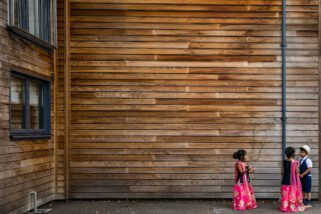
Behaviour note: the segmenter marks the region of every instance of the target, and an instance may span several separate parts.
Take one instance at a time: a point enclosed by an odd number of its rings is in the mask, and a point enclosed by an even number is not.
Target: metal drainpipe
[[[282,115],[281,119],[282,123],[282,157],[284,160],[285,156],[286,140],[286,124],[287,126],[286,105],[286,50],[287,46],[286,39],[286,0],[282,0],[282,46],[281,44],[282,50]]]

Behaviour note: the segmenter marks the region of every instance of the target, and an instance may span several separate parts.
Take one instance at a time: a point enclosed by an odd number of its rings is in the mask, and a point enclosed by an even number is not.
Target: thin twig
[[[252,132],[252,140],[253,138],[251,145],[251,150],[250,165],[252,165],[254,160],[254,150],[255,150],[257,146],[256,145],[258,142],[258,152],[257,159],[255,160],[259,161],[264,148],[265,142],[266,144],[267,139],[269,136],[269,132],[270,128],[269,124],[266,124],[266,126],[264,130],[264,135],[262,141],[261,139],[257,140],[256,137],[256,135],[257,127],[254,128]],[[251,176],[252,177],[253,173]]]

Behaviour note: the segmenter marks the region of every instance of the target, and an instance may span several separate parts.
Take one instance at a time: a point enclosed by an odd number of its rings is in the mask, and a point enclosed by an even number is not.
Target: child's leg
[[[311,176],[307,176],[306,179],[306,189],[305,189],[307,196],[306,196],[309,201],[311,202],[311,187],[312,181]]]
[[[305,180],[302,178],[300,178],[302,189],[303,203],[305,203],[305,201],[307,198],[307,196],[305,190]]]
[[[308,200],[312,201],[311,200],[311,197],[312,195],[310,191],[308,194],[307,192],[307,196]]]
[[[311,192],[308,192],[307,195],[308,199],[307,200],[307,204],[304,205],[307,207],[312,207],[311,196]]]

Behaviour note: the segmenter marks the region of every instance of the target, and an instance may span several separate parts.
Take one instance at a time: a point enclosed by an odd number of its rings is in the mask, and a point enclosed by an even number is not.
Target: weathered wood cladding
[[[71,98],[70,155],[70,198],[204,198],[231,197],[233,159],[231,155],[235,149],[246,148],[251,156],[253,148],[254,164],[258,171],[253,181],[258,197],[278,197],[279,189],[281,150],[281,20],[281,1],[174,0],[168,1],[121,0],[71,0],[70,8]],[[312,147],[315,166],[314,173],[318,175],[318,136],[319,48],[318,35],[319,1],[288,0],[287,24],[288,46],[287,68],[288,92],[288,144],[297,148],[302,144],[308,144]],[[58,106],[60,110],[59,127],[59,178],[63,179],[63,104],[63,65],[64,55],[61,48],[59,52],[60,60]],[[64,17],[59,15],[60,47],[63,47]],[[314,196],[318,194],[318,176],[314,176],[313,185]],[[59,181],[59,191],[63,193],[63,180]]]
[[[57,79],[58,83],[57,106],[57,137],[57,143],[56,148],[57,146],[56,165],[57,168],[56,189],[57,187],[56,196],[57,199],[65,199],[65,167],[64,145],[65,129],[64,124],[65,120],[64,115],[64,102],[65,104],[64,95],[64,75],[65,69],[64,65],[65,55],[64,51],[65,47],[65,18],[64,14],[65,14],[64,7],[65,2],[62,0],[58,0],[57,4],[58,30],[57,28],[58,36],[57,34],[58,42],[58,50],[57,48],[58,56],[58,74]]]
[[[233,161],[230,156],[237,148],[245,148],[254,158],[254,166],[258,169],[253,181],[258,197],[278,197],[281,150],[281,36],[281,1],[271,0],[211,0],[70,0],[71,28],[70,56],[71,94],[70,136],[65,139],[65,104],[64,89],[65,31],[64,0],[58,0],[58,73],[55,77],[58,92],[53,98],[54,121],[52,133],[57,133],[56,158],[53,157],[53,139],[32,141],[9,141],[9,70],[15,69],[49,77],[54,70],[53,55],[16,36],[9,34],[6,28],[7,16],[7,1],[0,0],[0,30],[1,36],[0,83],[0,212],[20,213],[30,208],[30,191],[37,190],[40,204],[53,200],[55,191],[57,200],[64,198],[66,185],[64,140],[70,138],[70,198],[214,198],[231,196]],[[313,148],[314,172],[313,190],[315,198],[318,192],[319,128],[319,1],[288,0],[288,54],[287,61],[288,144],[297,147],[307,143]],[[54,164],[56,164],[56,177],[54,180]]]
[[[10,72],[12,69],[34,75],[41,75],[49,78],[53,70],[53,55],[50,53],[20,38],[16,35],[10,34],[6,28],[7,20],[7,0],[0,0],[0,34],[1,38],[0,43],[0,116],[0,209],[0,213],[22,213],[31,208],[31,202],[30,195],[31,191],[38,191],[39,204],[46,203],[54,199],[54,168],[53,153],[54,143],[52,139],[14,141],[9,139],[9,107],[10,85]]]

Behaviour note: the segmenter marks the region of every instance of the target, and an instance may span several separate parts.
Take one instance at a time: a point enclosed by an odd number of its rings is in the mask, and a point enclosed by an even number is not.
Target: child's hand
[[[253,170],[252,168],[250,171],[250,174],[254,174],[255,172],[254,168]]]
[[[305,177],[301,174],[298,176],[301,178]]]

